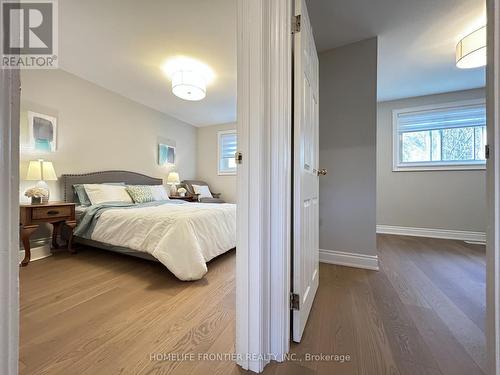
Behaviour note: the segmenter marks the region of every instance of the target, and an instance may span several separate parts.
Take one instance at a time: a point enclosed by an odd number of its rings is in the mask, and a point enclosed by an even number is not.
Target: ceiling
[[[236,0],[189,0],[147,1],[127,0],[113,1],[91,0],[65,0],[59,2],[60,67],[64,70],[135,101],[197,126],[234,122],[236,118]],[[379,35],[378,101],[480,87],[485,86],[485,68],[461,70],[455,67],[455,46],[460,38],[483,22],[485,17],[485,0],[307,0],[318,50],[322,51]],[[171,82],[161,71],[161,65],[168,59],[180,55],[195,58],[210,66],[215,74],[215,79],[207,88],[207,97],[199,102],[187,102],[171,94]]]
[[[318,51],[322,51],[379,35],[378,78],[378,100],[381,101],[481,87],[485,86],[485,68],[462,70],[455,67],[455,47],[458,41],[469,32],[485,23],[485,0],[308,0],[307,3]]]
[[[124,0],[116,1],[90,0],[59,0],[59,67],[64,70],[135,101],[197,126],[202,126],[236,121],[236,0],[183,0],[153,1]],[[187,56],[201,61],[210,66],[215,74],[215,79],[207,88],[206,99],[196,102],[189,102],[178,98],[171,93],[171,82],[160,70],[165,60],[179,55]]]

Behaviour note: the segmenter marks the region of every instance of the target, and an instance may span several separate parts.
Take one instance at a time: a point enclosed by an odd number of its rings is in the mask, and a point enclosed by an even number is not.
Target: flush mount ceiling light
[[[465,69],[481,67],[487,64],[486,32],[486,25],[469,34],[459,41],[456,47],[456,65],[458,68]]]
[[[162,67],[163,72],[172,80],[172,90],[173,94],[182,99],[192,101],[202,100],[206,95],[206,88],[207,84],[211,83],[214,77],[212,70],[206,65],[196,60],[185,57],[177,57],[166,62]]]

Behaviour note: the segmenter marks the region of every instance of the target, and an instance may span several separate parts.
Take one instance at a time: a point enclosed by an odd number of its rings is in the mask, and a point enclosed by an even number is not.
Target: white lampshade
[[[52,162],[45,161],[41,160],[34,161],[30,161],[29,164],[27,173],[26,180],[43,181],[53,181],[57,180],[57,176]]]
[[[180,182],[179,174],[176,172],[170,172],[167,178],[167,183],[172,184],[179,184]]]
[[[487,31],[486,26],[484,26],[478,29],[464,37],[457,45],[456,50],[456,66],[462,69],[475,68],[485,66],[487,63]]]
[[[197,101],[205,98],[206,94],[206,81],[202,75],[194,71],[184,70],[179,70],[172,74],[172,90],[173,94],[182,99],[192,101]]]

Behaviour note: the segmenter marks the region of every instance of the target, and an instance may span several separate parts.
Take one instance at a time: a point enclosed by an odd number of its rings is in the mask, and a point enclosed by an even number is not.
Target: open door
[[[293,156],[293,232],[292,299],[293,341],[300,342],[312,305],[319,283],[319,257],[318,176],[326,171],[318,171],[319,95],[319,63],[309,18],[304,0],[295,0],[294,65],[294,85]]]

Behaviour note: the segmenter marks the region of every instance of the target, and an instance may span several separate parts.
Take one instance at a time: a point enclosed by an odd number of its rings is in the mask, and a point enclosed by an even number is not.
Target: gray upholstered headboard
[[[127,171],[104,171],[100,172],[97,172],[81,174],[63,174],[61,177],[61,181],[63,189],[65,202],[75,202],[76,198],[73,189],[73,184],[87,184],[100,183],[123,182],[132,185],[162,185],[163,183],[162,178],[154,178],[139,173]]]

